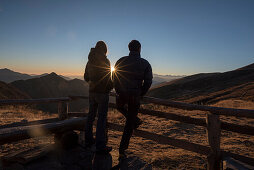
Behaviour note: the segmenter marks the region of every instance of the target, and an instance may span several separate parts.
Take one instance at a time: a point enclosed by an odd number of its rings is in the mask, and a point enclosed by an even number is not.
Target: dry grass
[[[7,107],[1,107],[0,110],[0,125],[10,124],[16,122],[25,121],[23,120],[29,121],[40,120],[49,118],[53,118],[57,116],[56,114],[49,114],[33,109],[23,106],[9,106]],[[17,151],[21,149],[26,149],[39,145],[45,145],[53,142],[53,137],[51,136],[48,136],[44,137],[39,137],[25,140],[8,144],[2,145],[0,147],[0,157],[7,154]]]
[[[237,100],[222,100],[224,101],[219,101],[219,102],[213,105],[214,106],[218,107],[233,108],[250,109],[254,109],[254,102],[249,101]]]
[[[56,114],[51,114],[45,113],[39,110],[34,109],[24,106],[10,106],[6,107],[0,107],[0,125],[9,124],[15,122],[19,122],[23,120],[31,121],[44,119],[56,117]]]
[[[128,151],[133,154],[140,157],[144,160],[153,165],[153,169],[206,169],[206,157],[201,155],[167,145],[160,145],[153,141],[137,137],[132,137]],[[138,114],[139,116],[144,122],[140,128],[143,130],[179,139],[184,139],[194,143],[205,145],[207,145],[206,129],[204,127],[196,126],[175,121],[168,120],[161,118]],[[221,146],[224,149],[236,153],[254,158],[254,136],[243,135],[231,132],[222,131]],[[56,116],[27,108],[12,107],[10,108],[2,108],[0,111],[0,125],[19,121],[26,119],[30,121],[33,120],[43,119]],[[34,145],[51,143],[53,141],[52,137],[31,139],[1,146],[1,151],[0,156],[19,149],[34,146]],[[178,109],[171,108],[149,104],[143,107],[168,112],[176,113],[177,114],[199,118],[206,118],[206,112],[196,111],[185,111]],[[112,156],[114,165],[118,163],[117,159],[118,157],[118,150],[122,132],[109,131],[109,139],[108,144],[113,147]],[[227,100],[216,103],[214,106],[234,108],[254,109],[254,103],[238,100]],[[119,113],[116,110],[110,109],[108,115],[108,121],[124,125],[125,118]],[[250,119],[230,117],[221,116],[221,120],[237,124],[243,124],[254,125],[254,120]]]

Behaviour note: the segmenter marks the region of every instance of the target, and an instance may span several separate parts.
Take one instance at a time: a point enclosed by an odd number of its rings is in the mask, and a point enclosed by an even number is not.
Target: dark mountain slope
[[[22,92],[13,86],[0,81],[0,99],[26,99],[31,98],[28,95],[23,92]]]
[[[209,103],[216,98],[231,94],[230,89],[234,93],[238,93],[237,90],[242,90],[241,85],[246,89],[252,89],[254,80],[254,72],[252,68],[253,64],[236,70],[222,73],[203,73],[185,77],[168,83],[156,88],[150,90],[148,95],[160,98],[178,100],[182,101],[186,101],[194,103]],[[249,101],[254,99],[248,98]],[[246,94],[249,93],[247,90]]]
[[[239,70],[254,70],[254,63],[251,64],[238,69]]]
[[[54,73],[52,73],[45,76],[40,77],[27,80],[21,80],[13,82],[11,84],[20,90],[26,93],[30,96],[35,99],[38,98],[49,98],[66,97],[72,95],[83,95],[88,96],[88,84],[81,80],[76,79],[68,81]],[[79,104],[74,104],[74,109],[78,109],[79,110],[86,105],[87,101],[83,101],[82,103],[78,102]],[[48,107],[50,111],[56,111],[56,105],[58,104],[53,104],[55,105],[54,107],[50,104],[52,106]]]
[[[32,74],[34,75],[25,74],[13,71],[9,69],[5,68],[4,69],[0,69],[0,81],[2,81],[8,83],[9,83],[20,80],[26,80],[34,78],[44,77],[45,76],[49,74],[47,73],[45,73],[40,75],[36,75]],[[59,75],[61,77],[67,80],[71,80],[71,79],[65,76]]]
[[[26,92],[28,94],[33,98],[46,98],[61,97],[65,97],[71,95],[87,95],[88,93],[88,87],[86,83],[84,81],[75,79],[73,80],[68,81],[54,73],[52,73],[45,76],[37,78],[30,79],[28,80],[21,80],[13,82],[11,84],[22,91]]]
[[[0,81],[2,81],[8,83],[18,80],[26,80],[34,77],[32,76],[27,74],[23,74],[21,73],[15,72],[6,68],[2,69],[0,69]]]

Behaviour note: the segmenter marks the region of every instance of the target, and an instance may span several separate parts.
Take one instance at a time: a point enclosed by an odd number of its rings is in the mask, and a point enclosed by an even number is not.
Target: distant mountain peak
[[[1,71],[8,72],[15,72],[7,68],[2,68],[4,69],[0,69]]]
[[[44,78],[49,79],[62,80],[66,80],[59,75],[54,72],[51,73],[40,77],[38,78],[42,78],[46,79]]]
[[[59,76],[54,72],[52,72],[48,75],[57,76]]]
[[[58,79],[71,80],[70,78],[60,75],[56,74],[58,73],[52,72],[49,74],[44,74],[39,77],[45,77]]]

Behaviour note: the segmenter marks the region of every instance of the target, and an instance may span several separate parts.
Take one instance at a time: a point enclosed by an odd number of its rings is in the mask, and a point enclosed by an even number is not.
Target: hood
[[[104,54],[105,53],[100,50],[96,48],[91,48],[90,52],[88,56],[88,60],[93,63],[97,61],[104,60],[108,57]]]

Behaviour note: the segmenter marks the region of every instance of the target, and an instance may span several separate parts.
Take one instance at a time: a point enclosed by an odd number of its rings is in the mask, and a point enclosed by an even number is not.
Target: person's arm
[[[121,85],[119,81],[121,80],[119,80],[120,76],[116,74],[119,74],[120,70],[117,69],[121,68],[121,64],[122,66],[121,62],[122,63],[124,59],[123,57],[121,58],[116,62],[114,68],[115,66],[115,72],[113,74],[113,78],[112,76],[113,81],[113,85],[115,89],[116,93],[118,93],[119,95],[120,89],[120,85]]]
[[[84,80],[87,82],[89,82],[89,80],[88,67],[89,63],[87,63],[85,70],[84,76]]]
[[[147,92],[151,86],[153,77],[151,65],[148,63],[148,65],[145,71],[144,80],[142,87],[141,96],[144,96]]]
[[[111,76],[112,76],[111,73],[111,67],[110,62],[107,58],[107,67],[109,68],[110,74],[107,74],[107,79],[109,84],[108,85],[108,86],[110,90],[113,89],[113,82]]]

